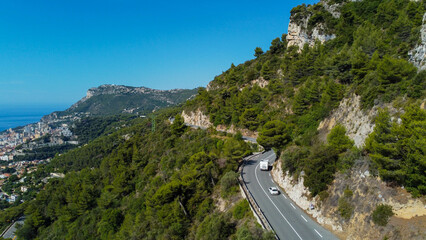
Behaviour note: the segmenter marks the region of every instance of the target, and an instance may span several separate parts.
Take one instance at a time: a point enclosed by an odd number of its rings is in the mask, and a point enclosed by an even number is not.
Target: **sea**
[[[10,128],[14,128],[27,125],[28,124],[35,123],[39,122],[42,117],[51,113],[55,111],[60,111],[66,109],[68,105],[60,105],[38,106],[5,106],[0,105],[0,132],[6,130]]]
[[[31,123],[35,123],[39,121],[45,115],[24,115],[16,116],[12,115],[10,116],[1,116],[0,114],[0,132],[6,130],[10,128],[16,128],[14,127],[24,126]]]

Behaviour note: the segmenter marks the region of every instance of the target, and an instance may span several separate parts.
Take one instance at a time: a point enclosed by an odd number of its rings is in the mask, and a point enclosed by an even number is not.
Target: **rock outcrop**
[[[409,57],[409,61],[413,63],[419,70],[426,70],[426,20],[426,12],[423,17],[423,23],[422,27],[420,31],[421,37],[421,42],[416,48],[412,50],[408,53]]]
[[[423,239],[426,235],[426,230],[423,225],[426,217],[425,199],[413,199],[409,193],[403,189],[391,187],[369,172],[369,161],[365,158],[359,158],[350,172],[337,173],[333,182],[329,187],[327,191],[329,195],[325,201],[321,202],[318,196],[313,199],[309,197],[310,193],[308,189],[304,186],[303,177],[295,179],[287,173],[283,173],[281,160],[276,162],[271,173],[273,178],[292,200],[321,224],[332,231],[342,239],[383,239],[385,235],[389,239]],[[386,227],[379,227],[373,223],[371,215],[376,206],[380,204],[386,204],[391,205],[395,214],[390,220]],[[343,197],[345,189],[349,189],[354,194],[348,200],[349,204],[354,208],[351,217],[347,220],[341,217],[339,211],[339,199]],[[312,202],[315,207],[312,211],[308,208]]]
[[[192,126],[200,127],[206,129],[214,126],[210,121],[209,117],[203,113],[200,109],[198,109],[194,111],[183,111],[181,115],[182,115],[183,118],[185,123]],[[230,127],[223,125],[219,125],[214,128],[218,131],[230,133],[234,134],[238,132],[242,132],[240,133],[244,136],[255,138],[259,137],[258,136],[258,132],[252,131],[251,131],[247,129],[238,128],[233,125],[229,126]]]
[[[197,126],[204,128],[208,128],[214,125],[210,122],[210,121],[209,117],[203,113],[200,109],[195,110],[197,111],[191,111],[187,112],[183,111],[181,115],[182,115],[183,118],[185,123],[190,125]]]
[[[324,42],[336,38],[335,34],[331,32],[328,25],[324,22],[315,23],[313,27],[309,25],[309,21],[313,15],[313,13],[310,9],[312,6],[304,8],[302,13],[296,11],[292,13],[289,24],[288,28],[287,41],[287,47],[294,46],[298,46],[301,50],[306,43],[311,47],[315,44],[316,41]],[[326,11],[330,13],[335,19],[340,17],[339,7],[340,9],[341,4],[329,4],[327,0],[323,0],[316,5],[320,5],[323,9],[322,11]]]
[[[347,134],[355,143],[356,147],[363,147],[365,140],[368,136],[374,129],[374,118],[377,112],[374,108],[364,112],[361,108],[361,101],[360,96],[353,95],[352,97],[343,99],[340,103],[338,108],[334,110],[330,116],[322,121],[319,125],[318,130],[324,141],[326,136],[332,128],[338,124],[342,125],[346,128]]]
[[[325,141],[327,135],[332,128],[338,124],[343,125],[346,129],[346,133],[354,142],[357,147],[363,147],[365,141],[368,136],[374,129],[375,124],[374,123],[375,116],[377,115],[379,108],[386,108],[390,111],[391,115],[395,115],[398,112],[404,111],[400,109],[396,109],[390,104],[386,104],[374,107],[368,110],[361,110],[361,97],[357,95],[353,94],[352,96],[344,99],[340,102],[339,107],[334,110],[329,117],[325,118],[319,125],[317,130],[319,131],[321,140]]]

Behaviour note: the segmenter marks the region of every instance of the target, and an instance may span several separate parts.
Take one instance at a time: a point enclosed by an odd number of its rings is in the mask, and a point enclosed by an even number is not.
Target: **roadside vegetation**
[[[296,175],[305,174],[305,183],[314,197],[324,191],[334,178],[335,171],[346,171],[352,167],[354,160],[362,154],[368,154],[375,164],[382,179],[404,185],[414,196],[425,195],[424,163],[422,161],[425,153],[423,149],[425,133],[421,131],[425,112],[419,108],[421,101],[425,97],[426,81],[426,71],[420,71],[408,61],[408,51],[416,46],[420,38],[419,34],[425,7],[424,2],[402,1],[395,0],[383,1],[331,1],[329,4],[347,2],[340,7],[341,17],[336,19],[320,4],[312,5],[300,5],[292,10],[292,21],[300,23],[310,15],[307,32],[320,25],[326,34],[335,34],[336,38],[322,44],[318,42],[311,48],[306,45],[301,49],[295,46],[287,47],[286,34],[273,40],[268,52],[256,47],[254,54],[256,58],[236,66],[232,64],[228,70],[217,76],[209,85],[208,91],[200,87],[197,97],[187,102],[184,108],[189,111],[199,109],[209,116],[212,124],[232,126],[259,132],[258,142],[267,149],[274,148],[281,152],[284,170]],[[326,143],[322,143],[318,138],[318,124],[334,110],[343,98],[353,94],[361,96],[362,109],[367,110],[374,106],[392,102],[396,99],[403,99],[401,107],[411,113],[398,129],[390,124],[384,130],[379,118],[375,133],[371,136],[365,152],[353,147],[353,143],[345,135],[345,129],[340,125],[331,131]],[[391,131],[390,135],[382,136],[384,131]],[[404,156],[405,149],[411,153]]]
[[[404,186],[415,196],[425,195],[425,111],[419,107],[425,96],[426,82],[426,71],[418,71],[407,59],[407,52],[417,44],[425,3],[406,0],[368,1],[349,1],[341,7],[341,18],[335,19],[320,5],[308,6],[302,5],[292,10],[292,19],[301,20],[309,14],[308,32],[322,22],[327,34],[335,34],[336,38],[323,44],[318,42],[312,47],[287,47],[286,34],[272,41],[269,50],[255,49],[255,58],[237,66],[232,64],[230,68],[214,78],[207,89],[199,88],[197,96],[179,107],[159,111],[145,119],[89,118],[76,123],[76,130],[87,136],[81,140],[86,144],[53,158],[41,173],[57,172],[66,173],[65,177],[50,179],[33,200],[0,212],[0,226],[5,227],[15,218],[26,215],[25,225],[18,231],[18,239],[273,239],[273,235],[261,229],[250,212],[247,201],[239,199],[222,212],[216,205],[218,201],[230,201],[238,192],[236,172],[243,157],[258,149],[243,141],[240,133],[234,136],[212,130],[196,130],[186,127],[179,114],[183,111],[201,109],[215,126],[225,125],[259,132],[258,142],[267,149],[276,149],[283,160],[283,170],[295,176],[304,176],[304,183],[314,197],[327,198],[326,188],[333,182],[336,171],[348,171],[360,155],[369,155],[379,175],[384,180]],[[392,119],[385,109],[378,115],[374,131],[367,140],[365,149],[358,149],[346,134],[346,129],[340,125],[335,126],[327,136],[327,141],[320,141],[317,130],[319,123],[335,109],[343,98],[355,93],[361,97],[363,110],[401,98],[405,113],[401,115],[401,122]],[[352,192],[349,187],[337,202],[341,218],[348,219],[353,215]],[[393,211],[386,206],[378,206],[371,215],[376,225],[386,225]]]

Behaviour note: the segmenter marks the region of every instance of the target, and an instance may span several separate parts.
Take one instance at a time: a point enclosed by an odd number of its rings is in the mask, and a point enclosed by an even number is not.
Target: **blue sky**
[[[144,86],[157,89],[188,88],[204,86],[233,63],[238,64],[252,58],[254,48],[259,46],[266,50],[273,39],[286,33],[291,9],[301,3],[313,4],[317,1],[198,1],[78,1],[29,1],[2,1],[0,8],[0,109],[15,107],[40,108],[47,106],[56,110],[62,110],[83,97],[88,88],[106,84],[119,84],[133,86]]]

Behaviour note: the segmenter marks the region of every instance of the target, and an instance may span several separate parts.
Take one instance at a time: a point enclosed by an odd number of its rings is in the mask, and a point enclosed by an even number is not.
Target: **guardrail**
[[[6,228],[0,235],[0,237],[4,237],[5,233],[15,224],[15,221],[11,221],[13,222],[7,227]]]
[[[254,198],[252,194],[246,185],[243,178],[243,170],[245,162],[246,161],[257,155],[251,155],[251,156],[244,158],[243,159],[243,163],[240,165],[239,170],[240,174],[238,178],[241,189],[242,188],[245,195],[250,205],[254,212],[257,216],[261,223],[263,228],[274,232],[275,236],[276,239],[280,239],[279,238],[275,233],[273,229],[263,212]]]

